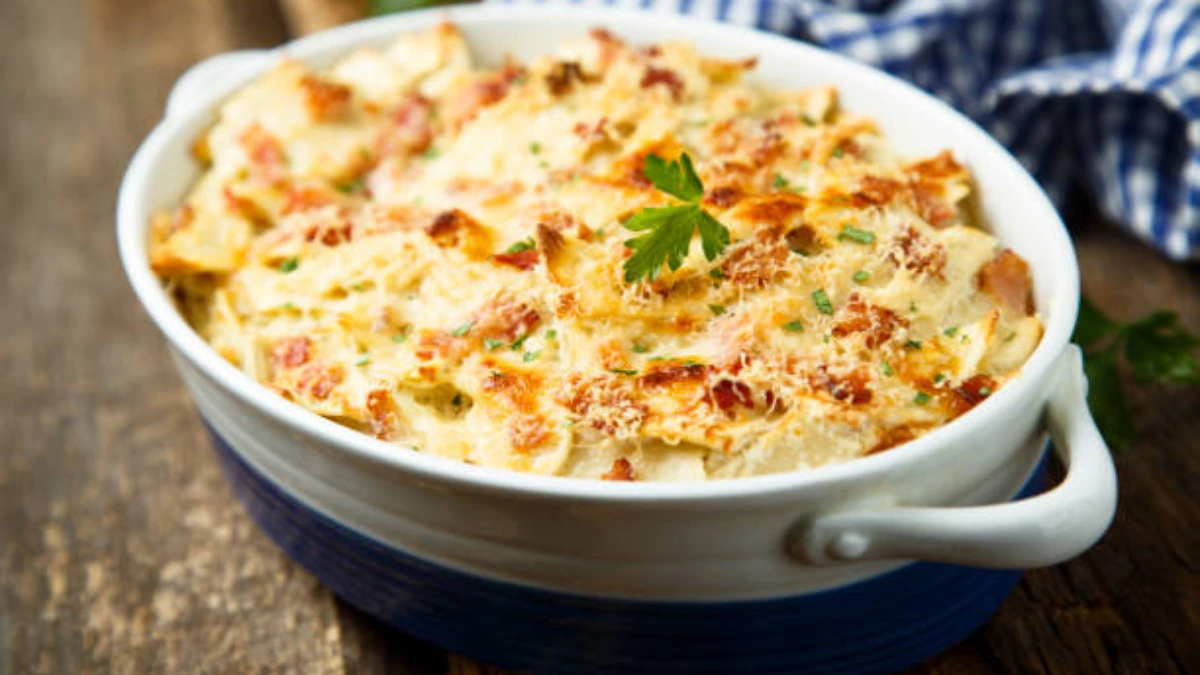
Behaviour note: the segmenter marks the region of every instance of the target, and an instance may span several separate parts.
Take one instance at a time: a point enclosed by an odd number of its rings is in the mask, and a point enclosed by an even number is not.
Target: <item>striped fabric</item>
[[[1139,237],[1175,260],[1200,260],[1200,0],[490,0],[523,4],[562,3],[632,7],[712,18],[808,40],[886,70],[937,95],[979,122],[1012,150],[1060,206],[1076,186],[1090,191],[1101,210]]]

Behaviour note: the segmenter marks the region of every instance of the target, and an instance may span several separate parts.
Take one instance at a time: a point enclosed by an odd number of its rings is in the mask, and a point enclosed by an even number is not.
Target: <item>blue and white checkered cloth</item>
[[[1088,189],[1103,212],[1167,255],[1178,260],[1200,260],[1200,0],[498,0],[522,4],[555,3],[633,7],[712,18],[808,40],[886,70],[937,95],[976,120],[1013,151],[1060,206],[1075,187]]]

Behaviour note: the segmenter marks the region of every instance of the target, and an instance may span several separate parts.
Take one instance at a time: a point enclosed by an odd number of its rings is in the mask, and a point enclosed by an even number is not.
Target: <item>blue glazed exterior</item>
[[[842,588],[779,599],[725,602],[650,602],[570,595],[483,578],[422,560],[351,530],[310,509],[277,488],[237,455],[216,433],[211,435],[228,482],[258,525],[291,557],[343,598],[386,623],[455,652],[520,672],[588,675],[604,673],[835,673],[842,675],[895,672],[943,651],[981,626],[1017,584],[1022,573],[930,563],[913,563],[886,574]],[[1040,492],[1044,479],[1044,458],[1021,496]]]

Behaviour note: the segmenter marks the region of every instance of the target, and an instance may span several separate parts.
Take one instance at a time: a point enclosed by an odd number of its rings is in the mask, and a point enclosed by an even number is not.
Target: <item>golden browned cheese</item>
[[[545,474],[608,479],[693,481],[799,470],[886,450],[962,415],[1013,377],[1040,340],[1043,326],[1033,311],[1028,265],[968,221],[969,174],[949,153],[923,158],[898,157],[870,120],[839,109],[833,87],[778,92],[753,84],[754,61],[711,60],[684,43],[634,49],[600,30],[566,43],[556,54],[525,64],[477,67],[458,31],[448,24],[377,50],[359,50],[324,72],[287,60],[223,104],[216,123],[195,146],[203,173],[181,207],[155,219],[151,259],[191,324],[221,355],[283,396],[319,414],[405,448],[477,464]],[[647,154],[673,157],[690,154],[705,188],[703,207],[731,232],[729,248],[709,262],[696,241],[683,265],[650,283],[623,280],[627,217],[645,207],[672,203],[642,174]]]

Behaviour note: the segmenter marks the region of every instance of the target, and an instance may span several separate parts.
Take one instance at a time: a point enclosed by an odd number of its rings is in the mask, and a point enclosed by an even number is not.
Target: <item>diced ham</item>
[[[352,90],[346,85],[329,81],[309,73],[301,79],[300,85],[305,94],[305,106],[312,119],[319,122],[336,120],[344,115],[348,111],[352,98]]]
[[[307,364],[311,358],[311,340],[305,335],[281,339],[275,344],[272,354],[272,358],[275,363],[283,367],[292,368]]]
[[[624,458],[619,458],[614,461],[612,466],[609,471],[601,476],[601,480],[612,481],[631,481],[635,480],[632,467],[628,460]]]

